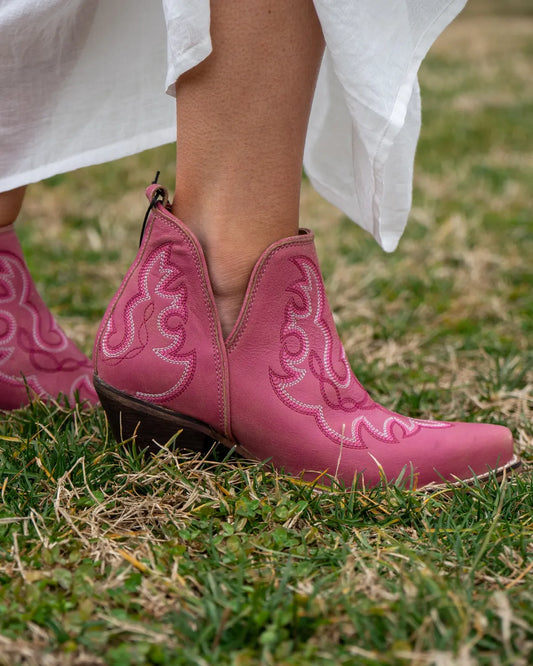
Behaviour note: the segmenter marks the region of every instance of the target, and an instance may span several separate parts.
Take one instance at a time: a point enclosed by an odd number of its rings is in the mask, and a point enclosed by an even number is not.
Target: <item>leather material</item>
[[[375,403],[355,377],[349,365],[328,304],[311,233],[306,231],[273,244],[263,253],[253,270],[240,315],[231,334],[223,341],[202,249],[189,230],[162,205],[158,203],[150,215],[138,256],[104,317],[95,347],[96,374],[113,387],[142,400],[158,404],[207,423],[253,458],[268,460],[287,473],[312,480],[325,472],[350,486],[359,475],[368,486],[378,483],[383,474],[390,482],[407,472],[418,486],[447,479],[467,479],[504,465],[514,458],[511,432],[503,426],[427,421],[399,415]]]
[[[172,216],[165,206],[159,203],[150,214],[137,257],[107,310],[98,332],[94,353],[96,372],[101,379],[116,388],[142,400],[179,412],[208,423],[222,434],[231,438],[228,392],[228,381],[223,340],[208,276],[207,267],[200,246],[188,229]],[[150,200],[158,186],[151,186],[146,192]]]
[[[40,297],[27,268],[19,242],[12,226],[0,229],[0,409],[8,410],[18,408],[29,403],[33,397],[57,399],[61,394],[74,404],[76,393],[82,403],[95,405],[99,401],[92,383],[93,368],[90,361],[65,335]]]
[[[467,478],[495,469],[511,459],[513,454],[512,436],[507,428],[494,425],[425,421],[396,414],[374,402],[351,372],[328,305],[311,232],[272,245],[261,257],[252,275],[241,317],[227,342],[231,383],[230,395],[234,435],[251,456],[263,459],[271,456],[275,465],[294,475],[312,479],[325,470],[350,485],[357,474],[364,474],[365,483],[372,486],[379,481],[382,472],[389,481],[397,478],[403,470],[414,475],[419,486],[444,479]]]

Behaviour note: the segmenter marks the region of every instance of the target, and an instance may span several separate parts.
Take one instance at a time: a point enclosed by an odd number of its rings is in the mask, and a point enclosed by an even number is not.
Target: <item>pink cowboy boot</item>
[[[66,397],[72,405],[77,395],[84,404],[97,404],[98,398],[92,385],[92,364],[63,333],[40,297],[28,271],[13,225],[0,229],[0,409],[6,410],[15,409],[27,404],[35,397],[56,399],[61,396]]]
[[[95,347],[95,386],[118,440],[136,436],[140,447],[153,447],[154,440],[162,445],[179,431],[175,445],[199,450],[216,439],[249,457],[271,460],[276,467],[311,482],[325,472],[349,486],[359,479],[369,486],[379,483],[383,475],[390,482],[405,474],[418,486],[445,480],[466,479],[517,465],[510,431],[502,426],[418,420],[396,414],[375,403],[353,375],[334,326],[317,261],[312,233],[304,230],[297,236],[276,242],[265,251],[254,268],[238,320],[227,340],[223,338],[202,249],[190,230],[170,213],[165,189],[155,184],[146,190],[151,203],[140,250],[101,323]]]

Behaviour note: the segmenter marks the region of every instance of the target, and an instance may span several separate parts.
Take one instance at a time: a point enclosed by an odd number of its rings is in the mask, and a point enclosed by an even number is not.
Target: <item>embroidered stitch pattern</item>
[[[270,368],[270,382],[278,398],[290,408],[300,413],[312,415],[323,434],[336,443],[345,447],[358,448],[367,448],[368,435],[385,443],[395,443],[418,432],[422,428],[437,428],[450,427],[449,423],[418,420],[391,413],[374,402],[353,374],[346,358],[342,343],[335,344],[332,328],[325,316],[327,302],[319,269],[308,257],[300,256],[290,259],[300,271],[301,277],[286,290],[293,295],[287,304],[281,332],[280,364],[283,370],[282,375]],[[372,422],[366,415],[371,409],[373,413]],[[383,414],[383,420],[374,418],[378,412]],[[340,427],[334,425],[332,416],[336,422],[341,421]],[[309,395],[308,402],[301,398]]]
[[[164,362],[177,366],[171,376],[177,379],[172,386],[160,392],[153,393],[138,391],[135,396],[154,402],[163,402],[173,399],[186,389],[193,377],[196,365],[196,350],[182,352],[186,339],[185,325],[188,318],[187,297],[187,287],[183,279],[183,272],[171,259],[172,243],[166,243],[153,250],[139,268],[136,293],[128,299],[123,309],[113,313],[107,322],[100,343],[100,347],[106,359],[118,364],[136,357],[153,344],[149,351]],[[170,341],[166,346],[149,341],[147,324],[154,315],[155,309],[159,310],[157,316],[157,329],[161,337]],[[120,319],[122,333],[117,342],[112,342],[120,332],[114,317]],[[155,308],[154,303],[162,303],[162,308]],[[158,278],[154,287],[154,275]]]
[[[21,387],[26,383],[30,390],[38,394],[46,394],[35,374],[28,372],[23,378],[20,367],[15,367],[15,374],[8,370],[10,362],[17,348],[23,351],[35,371],[43,373],[55,373],[73,371],[83,368],[90,368],[90,364],[85,359],[79,360],[65,353],[68,347],[69,342],[50,313],[42,308],[39,297],[32,285],[25,266],[18,256],[9,252],[2,252],[0,256],[0,308],[0,347],[0,364],[7,372],[0,371],[0,379],[12,387]],[[74,382],[77,388],[82,388],[78,377]],[[13,308],[18,312],[17,317],[12,313]],[[26,315],[29,319],[29,324],[25,323]]]

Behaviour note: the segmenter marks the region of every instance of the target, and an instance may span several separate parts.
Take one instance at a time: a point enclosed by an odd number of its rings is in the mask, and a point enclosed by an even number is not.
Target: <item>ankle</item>
[[[209,276],[224,336],[228,336],[237,320],[252,271],[261,254],[274,242],[298,233],[298,222],[297,213],[284,211],[277,213],[256,205],[254,211],[249,207],[228,206],[226,201],[211,195],[211,198],[206,196],[183,196],[172,204],[172,213],[191,230],[202,247],[208,268]]]
[[[211,285],[224,338],[227,338],[234,326],[239,314],[252,270],[255,264],[255,258],[241,255],[234,258],[229,254],[211,253],[208,248],[205,253]]]
[[[0,193],[0,230],[6,227],[10,227],[15,221],[20,211],[26,190],[26,186],[23,186],[12,190]]]
[[[215,293],[215,301],[224,340],[228,338],[236,323],[242,304],[244,298],[244,294],[227,295],[217,296]]]

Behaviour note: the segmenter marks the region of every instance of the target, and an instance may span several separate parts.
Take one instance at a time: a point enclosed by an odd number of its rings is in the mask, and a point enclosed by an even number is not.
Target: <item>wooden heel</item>
[[[172,448],[185,449],[206,454],[216,441],[220,441],[221,437],[208,425],[189,417],[127,395],[107,384],[95,375],[94,385],[114,436],[118,442],[134,441],[139,449],[157,453],[160,449],[160,445],[165,445],[173,438]]]

